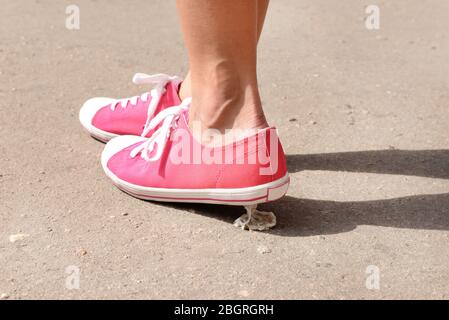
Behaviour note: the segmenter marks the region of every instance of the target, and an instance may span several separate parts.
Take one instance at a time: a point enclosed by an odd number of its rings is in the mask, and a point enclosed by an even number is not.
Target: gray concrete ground
[[[183,74],[188,68],[173,1],[153,0],[120,1],[116,0],[77,1],[23,0],[1,2],[0,27],[0,293],[3,299],[56,298],[371,298],[449,298],[449,92],[449,2],[445,0],[400,0],[392,1],[344,0],[276,0],[272,3],[260,47],[260,81],[265,108],[271,124],[277,125],[286,150],[292,183],[285,199],[261,207],[276,212],[280,224],[269,233],[243,232],[230,223],[243,212],[243,208],[205,205],[166,205],[136,200],[114,188],[102,172],[98,159],[104,145],[86,136],[76,118],[82,102],[92,96],[130,96],[144,91],[129,82],[134,72]],[[70,31],[65,28],[65,6],[75,2],[81,9],[81,30]],[[364,25],[366,5],[380,5],[380,30],[369,31]],[[80,289],[70,290],[66,288],[68,266],[80,269]],[[30,235],[23,239],[8,239],[18,233]],[[379,291],[369,284],[375,284],[379,270]]]

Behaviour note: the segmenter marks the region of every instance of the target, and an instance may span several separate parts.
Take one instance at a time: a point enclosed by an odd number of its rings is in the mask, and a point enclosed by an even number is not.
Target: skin
[[[257,11],[257,26],[258,38],[259,40],[263,29],[269,3],[269,0],[254,0],[258,2]],[[184,99],[191,96],[191,75],[190,70],[189,70],[185,77],[181,88],[179,93],[182,100],[183,99]]]
[[[262,31],[269,0],[240,0],[236,1],[208,0],[177,0],[177,7],[190,64],[190,70],[181,88],[180,93],[181,99],[189,96],[193,98],[189,116],[190,124],[194,122],[200,123],[202,129],[216,129],[223,133],[227,129],[235,129],[264,128],[268,126],[262,109],[257,80],[257,44]]]

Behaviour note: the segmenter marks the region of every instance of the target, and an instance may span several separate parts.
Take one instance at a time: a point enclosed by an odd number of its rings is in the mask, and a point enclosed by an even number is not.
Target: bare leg
[[[258,39],[259,41],[262,32],[266,16],[269,3],[269,0],[257,0],[258,5],[257,6],[257,23],[258,35]]]
[[[256,8],[257,12],[257,39],[259,39],[262,32],[265,19],[269,3],[269,0],[258,0],[254,1],[257,2]],[[185,97],[190,97],[192,94],[191,72],[189,71],[185,78],[185,79],[180,90],[180,95],[182,99],[187,98]]]
[[[190,122],[198,121],[204,129],[213,128],[221,131],[234,128],[262,128],[268,126],[262,110],[257,81],[256,69],[258,33],[258,2],[253,0],[228,1],[214,0],[178,0],[177,4],[191,68],[191,84],[193,101],[190,111]]]
[[[270,0],[254,0],[258,2],[257,9],[257,24],[258,34],[258,38],[259,40],[263,29],[269,3]],[[190,70],[189,70],[183,82],[179,93],[181,98],[184,99],[191,96],[191,75]]]

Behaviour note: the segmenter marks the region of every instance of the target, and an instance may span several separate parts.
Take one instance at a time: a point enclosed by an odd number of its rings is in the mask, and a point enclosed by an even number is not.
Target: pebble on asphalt
[[[266,254],[271,252],[271,250],[267,247],[262,245],[257,248],[258,253],[262,254]]]
[[[0,296],[0,300],[5,300],[9,299],[10,296],[8,294],[4,293],[3,292]]]
[[[29,234],[21,233],[17,234],[14,234],[9,236],[9,240],[11,243],[15,243],[15,242],[23,240],[28,237],[29,237]]]

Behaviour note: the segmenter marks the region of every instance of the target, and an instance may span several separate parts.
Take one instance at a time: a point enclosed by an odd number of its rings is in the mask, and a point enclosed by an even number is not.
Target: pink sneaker
[[[79,116],[80,121],[84,128],[95,138],[105,142],[120,135],[138,135],[147,136],[150,132],[148,126],[152,118],[163,109],[172,106],[176,106],[181,103],[178,93],[179,86],[182,81],[179,77],[162,74],[150,75],[137,73],[133,78],[134,84],[151,84],[155,87],[149,92],[144,93],[140,96],[122,99],[102,98],[104,97],[93,98],[86,101],[80,111]]]
[[[235,142],[218,147],[204,146],[193,137],[188,125],[188,106],[191,99],[185,99],[181,105],[165,109],[153,118],[147,128],[156,129],[150,138],[134,136],[122,136],[114,139],[107,143],[101,158],[103,169],[117,187],[135,197],[155,201],[209,203],[249,206],[278,199],[286,194],[289,184],[289,180],[284,153],[274,128],[266,128]]]

